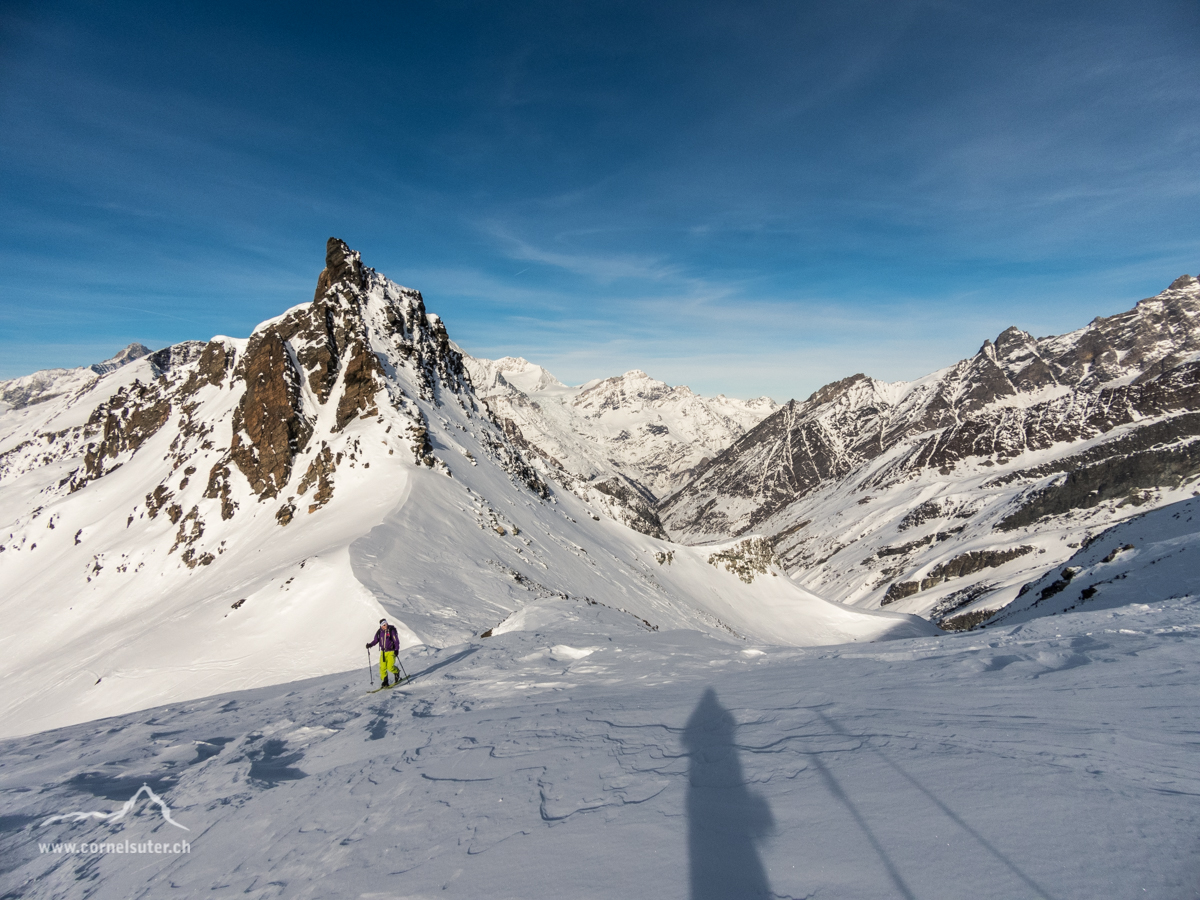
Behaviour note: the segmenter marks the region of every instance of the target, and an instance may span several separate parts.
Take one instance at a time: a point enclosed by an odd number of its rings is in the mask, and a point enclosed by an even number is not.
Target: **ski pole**
[[[396,662],[400,667],[401,671],[404,676],[404,681],[407,682],[408,678],[403,666],[402,661],[400,661],[397,650]]]
[[[371,687],[374,683],[373,674],[373,670],[371,662],[369,647],[366,652],[368,657],[368,666],[369,676]]]

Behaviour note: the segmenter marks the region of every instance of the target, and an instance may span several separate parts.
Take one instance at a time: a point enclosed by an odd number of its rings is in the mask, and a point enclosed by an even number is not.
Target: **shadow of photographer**
[[[689,718],[681,739],[689,757],[687,801],[691,900],[747,900],[772,896],[756,844],[773,831],[774,821],[769,807],[764,799],[748,790],[735,743],[736,721],[720,703],[714,690],[709,687]]]

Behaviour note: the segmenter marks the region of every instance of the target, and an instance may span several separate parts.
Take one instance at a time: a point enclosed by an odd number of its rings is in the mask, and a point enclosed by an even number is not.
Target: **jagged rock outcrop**
[[[330,238],[314,299],[258,326],[247,340],[188,341],[154,352],[134,344],[109,361],[89,369],[7,383],[16,402],[44,401],[42,419],[8,419],[19,432],[0,434],[0,484],[52,465],[65,472],[49,490],[50,495],[78,493],[133,462],[149,482],[122,516],[126,529],[139,520],[168,520],[175,530],[169,549],[188,568],[210,566],[224,550],[220,524],[250,514],[264,501],[277,500],[268,510],[280,526],[329,506],[345,473],[368,468],[378,449],[367,452],[362,441],[370,431],[370,443],[444,475],[453,474],[443,449],[431,444],[429,416],[448,403],[456,404],[469,421],[478,423],[475,439],[510,478],[542,501],[551,495],[546,483],[476,401],[460,355],[438,317],[427,312],[421,294],[380,276],[340,239]],[[105,389],[120,368],[122,379]],[[69,381],[71,394],[55,390]]]
[[[98,440],[87,445],[83,460],[83,472],[70,481],[70,489],[75,492],[113,468],[110,462],[126,452],[133,453],[166,423],[170,412],[170,403],[157,388],[135,382],[132,386],[120,388],[109,400],[99,405],[88,419],[87,428],[89,432],[98,431]]]
[[[258,497],[265,499],[276,496],[290,478],[293,458],[306,447],[313,432],[313,423],[303,412],[299,374],[279,331],[273,327],[252,336],[235,375],[246,386],[234,414],[230,455]]]
[[[311,487],[316,487],[308,512],[312,513],[326,504],[333,496],[333,477],[337,464],[341,459],[341,453],[336,457],[327,444],[323,443],[321,451],[314,456],[304,476],[297,487],[298,494],[304,496]]]
[[[934,566],[925,577],[918,581],[895,582],[889,587],[880,605],[887,605],[938,585],[950,579],[959,578],[977,573],[985,569],[997,567],[1034,551],[1034,547],[1025,545],[1013,548],[972,551],[958,555],[947,561]]]

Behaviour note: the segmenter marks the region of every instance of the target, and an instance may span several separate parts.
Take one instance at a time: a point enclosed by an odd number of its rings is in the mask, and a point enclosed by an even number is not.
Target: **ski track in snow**
[[[1200,883],[1200,775],[1197,771],[1195,711],[1200,602],[1192,597],[1050,617],[984,632],[806,649],[734,644],[689,631],[647,632],[613,609],[557,600],[541,607],[543,625],[441,650],[414,647],[401,655],[413,683],[371,696],[365,671],[217,696],[0,742],[0,897],[124,898],[157,896],[495,898],[716,896],[714,886],[692,878],[712,865],[778,897],[901,898],[1193,898]],[[180,833],[147,804],[118,824],[43,822],[51,814],[117,808],[145,782],[165,798],[192,845],[188,855],[127,856],[38,853],[38,841],[177,840]]]

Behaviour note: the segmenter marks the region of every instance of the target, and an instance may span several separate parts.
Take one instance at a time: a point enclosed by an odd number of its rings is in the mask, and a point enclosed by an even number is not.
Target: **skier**
[[[388,687],[388,673],[396,676],[393,685],[399,683],[399,671],[396,666],[396,654],[399,649],[399,642],[397,629],[384,618],[380,620],[380,626],[371,642],[366,645],[368,650],[378,644],[381,652],[379,666],[382,687]]]

